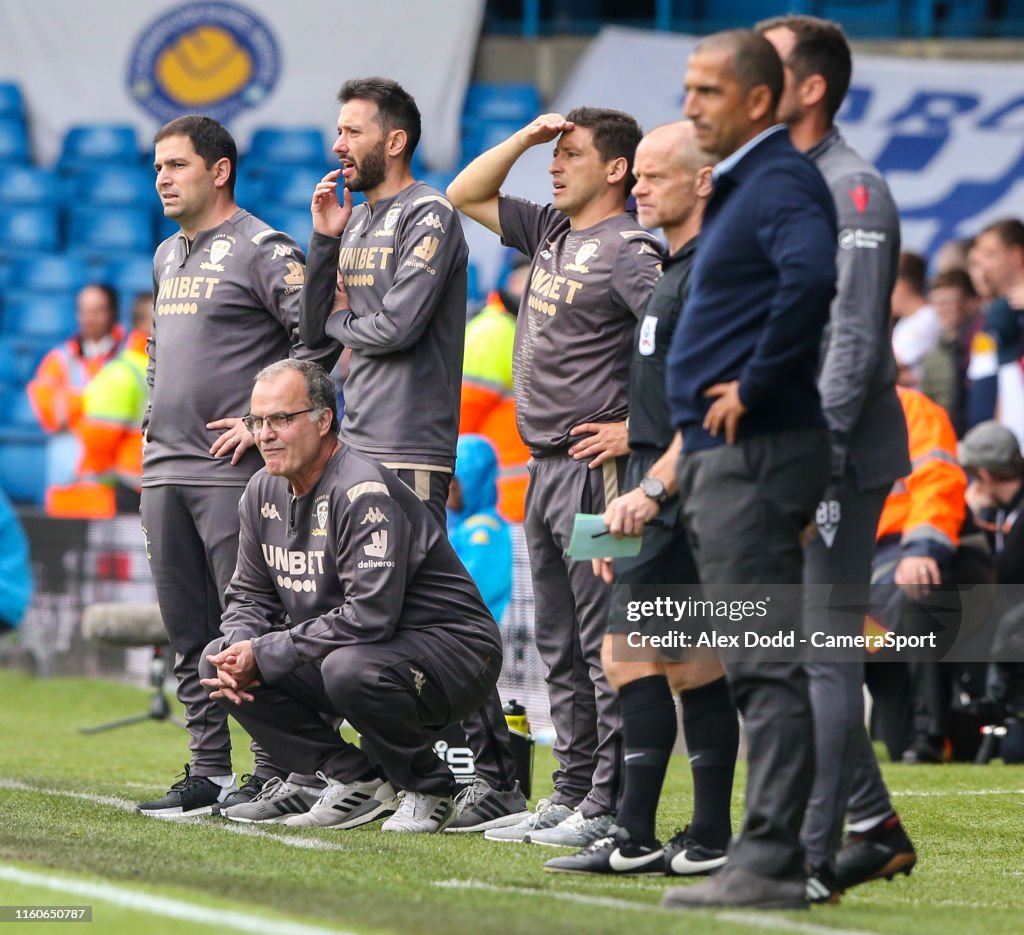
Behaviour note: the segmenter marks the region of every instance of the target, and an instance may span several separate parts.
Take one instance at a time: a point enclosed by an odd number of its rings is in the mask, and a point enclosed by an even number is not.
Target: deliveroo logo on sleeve
[[[183,114],[200,112],[222,122],[266,99],[278,81],[281,62],[277,41],[266,23],[246,7],[224,2],[197,2],[169,8],[145,26],[132,47],[127,76],[128,91],[144,109],[164,123]]]

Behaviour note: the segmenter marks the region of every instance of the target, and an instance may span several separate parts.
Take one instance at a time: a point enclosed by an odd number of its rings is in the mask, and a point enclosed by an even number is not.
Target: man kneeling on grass
[[[287,825],[350,828],[389,814],[382,831],[438,832],[454,819],[455,777],[432,750],[429,732],[457,722],[482,705],[495,685],[502,661],[501,636],[478,591],[441,530],[418,499],[394,474],[339,442],[334,387],[326,372],[314,363],[283,359],[257,374],[247,422],[266,463],[249,483],[239,504],[241,527],[237,568],[227,592],[221,637],[206,648],[202,682],[276,761],[293,772],[286,781],[272,780],[243,816],[232,809],[226,816],[245,821],[284,821]],[[342,717],[360,732],[372,755],[343,741],[333,726]]]

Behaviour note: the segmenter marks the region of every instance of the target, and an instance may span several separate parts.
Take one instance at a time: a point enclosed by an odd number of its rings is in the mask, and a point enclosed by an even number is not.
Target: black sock
[[[709,848],[726,849],[731,835],[730,806],[739,735],[737,711],[730,694],[726,678],[722,677],[714,682],[680,694],[683,712],[683,728],[693,777],[694,793],[693,815],[688,836]]]
[[[627,830],[635,842],[651,846],[655,841],[655,817],[665,774],[677,731],[677,719],[671,692],[664,675],[646,676],[623,686],[618,692],[623,728],[623,791],[615,823]]]

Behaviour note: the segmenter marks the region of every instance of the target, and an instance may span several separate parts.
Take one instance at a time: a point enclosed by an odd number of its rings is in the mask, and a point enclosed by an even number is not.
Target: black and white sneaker
[[[894,814],[864,833],[849,833],[835,859],[836,878],[839,885],[843,890],[882,878],[890,880],[897,874],[909,875],[917,862],[917,855],[913,844],[903,827],[898,816]]]
[[[218,804],[211,807],[211,814],[217,816],[224,810],[233,806],[250,802],[261,792],[270,777],[261,777],[251,774],[244,774],[241,778],[242,785],[234,792],[229,795]]]
[[[220,811],[221,816],[237,822],[247,823],[270,822],[274,823],[281,822],[289,816],[307,812],[318,799],[324,789],[303,786],[285,781],[278,777],[273,777],[266,782],[261,790],[250,802],[242,803]]]
[[[150,817],[173,818],[198,817],[211,814],[212,809],[238,790],[232,781],[229,786],[224,786],[207,777],[192,776],[190,764],[185,764],[182,777],[171,786],[167,794],[162,798],[137,805],[137,812]]]
[[[726,851],[706,847],[690,837],[687,828],[674,835],[666,844],[664,850],[665,861],[664,870],[667,876],[688,876],[709,874],[721,867],[728,861]]]
[[[844,889],[839,883],[833,866],[829,862],[821,865],[808,867],[806,886],[806,896],[809,903],[816,904],[825,904],[838,905]]]
[[[635,843],[625,828],[613,827],[610,835],[600,838],[574,855],[550,859],[544,865],[545,870],[551,872],[618,875],[663,874],[665,865],[664,850],[656,841],[653,847]]]
[[[455,797],[456,819],[446,828],[446,832],[479,832],[516,825],[529,815],[526,799],[517,780],[511,790],[505,791],[494,790],[484,779],[477,778]]]
[[[329,778],[319,771],[316,775],[328,783],[319,798],[306,813],[286,817],[283,823],[290,827],[330,827],[344,830],[354,828],[393,814],[398,806],[396,793],[390,783],[381,778],[347,783]]]

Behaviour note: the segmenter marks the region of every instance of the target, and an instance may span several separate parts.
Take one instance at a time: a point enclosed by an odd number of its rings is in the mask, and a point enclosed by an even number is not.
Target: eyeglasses
[[[324,407],[313,407],[292,412],[284,413],[276,413],[265,416],[246,415],[242,420],[247,430],[254,435],[259,434],[265,423],[273,432],[281,432],[288,428],[293,418],[302,414],[315,412],[319,415]]]

